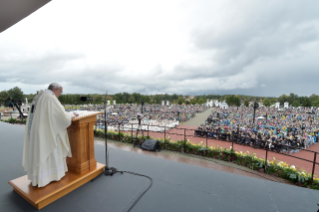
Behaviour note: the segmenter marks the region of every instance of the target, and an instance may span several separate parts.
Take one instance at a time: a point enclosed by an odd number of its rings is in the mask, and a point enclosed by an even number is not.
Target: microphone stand
[[[104,108],[105,106],[104,114],[105,118],[104,122],[105,136],[105,154],[106,166],[104,170],[104,175],[107,176],[111,176],[116,173],[119,172],[122,174],[124,173],[122,171],[118,171],[116,168],[110,167],[109,168],[108,160],[109,156],[108,154],[107,137],[108,137],[107,135],[107,131],[108,123],[106,119],[106,102],[104,102]]]
[[[107,139],[108,135],[107,137],[107,128],[108,126],[106,118],[106,104],[104,101],[104,109],[105,107],[104,114],[104,123],[105,139],[105,156],[106,166],[104,170],[104,174],[107,176],[113,175],[113,174],[109,167],[108,162],[108,154]]]
[[[116,173],[119,172],[122,174],[124,173],[121,171],[117,171],[117,169],[112,167],[110,168],[108,164],[108,153],[107,140],[108,136],[107,135],[107,131],[108,123],[106,119],[106,104],[104,101],[104,108],[105,106],[104,115],[104,121],[105,143],[105,157],[106,167],[104,169],[104,175],[109,176],[111,176]],[[81,97],[81,101],[86,101],[89,99],[86,97]],[[93,179],[92,179],[91,182],[95,180]],[[101,175],[103,173],[102,171]]]

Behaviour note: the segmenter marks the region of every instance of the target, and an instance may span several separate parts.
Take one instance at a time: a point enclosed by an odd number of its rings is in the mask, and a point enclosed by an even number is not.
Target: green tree
[[[191,99],[190,103],[194,105],[194,104],[198,103],[197,102],[196,98],[192,98],[194,99]]]
[[[163,99],[163,95],[157,94],[158,95],[154,95],[153,100],[153,104],[161,104]]]
[[[245,99],[244,104],[247,108],[249,106],[249,102],[250,101],[246,100]]]
[[[11,97],[16,101],[20,100],[19,99],[23,100],[23,94],[22,90],[18,87],[17,86],[13,88],[9,90],[8,89],[8,93],[10,96]]]
[[[312,102],[312,106],[317,107],[319,107],[319,98],[318,98]]]
[[[295,99],[293,103],[292,104],[293,107],[297,107],[300,106],[300,103],[298,99]]]
[[[149,96],[143,96],[143,99],[141,99],[145,102],[143,103],[147,103],[151,104],[151,100]]]
[[[310,96],[309,97],[310,102],[312,102],[318,99],[318,96],[315,94],[313,94]]]
[[[234,99],[234,106],[240,107],[239,106],[241,105],[241,101],[239,96],[235,96]]]
[[[130,104],[135,102],[135,100],[134,96],[130,96],[127,102],[130,103]]]
[[[184,101],[183,97],[179,97],[177,101],[178,104],[181,105],[182,105]]]
[[[102,96],[97,94],[96,93],[93,97],[94,99],[94,103],[98,103],[98,104],[102,102]]]
[[[271,106],[270,105],[270,100],[267,98],[266,97],[263,101],[263,105],[267,107]]]
[[[205,103],[205,100],[201,98],[198,100],[198,104],[200,104],[200,105]]]
[[[280,103],[280,105],[284,105],[284,102],[289,102],[289,97],[286,95],[284,94],[278,98],[278,100]]]
[[[271,97],[270,102],[271,105],[276,103],[278,101],[277,98],[272,98]]]
[[[174,100],[178,100],[178,95],[177,94],[173,94],[171,97],[172,102]]]
[[[228,95],[230,96],[226,96],[226,102],[229,106],[233,106],[234,104],[234,96],[232,95]]]
[[[288,101],[290,105],[292,105],[294,101],[298,98],[298,95],[294,94],[295,93],[290,93],[290,95],[288,97]]]
[[[5,91],[1,91],[0,94],[0,105],[3,105],[6,99],[7,100],[9,96],[10,95],[6,92],[8,91],[3,90]]]
[[[131,103],[139,103],[140,105],[141,101],[141,94],[137,93],[133,93],[132,95],[131,93],[131,98],[133,95],[134,101]]]
[[[130,94],[125,92],[122,94],[122,103],[129,103]]]
[[[309,98],[307,96],[302,103],[302,106],[305,107],[311,107],[311,102]]]

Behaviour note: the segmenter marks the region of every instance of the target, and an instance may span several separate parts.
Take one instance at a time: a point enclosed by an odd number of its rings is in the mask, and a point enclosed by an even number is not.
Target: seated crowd
[[[222,109],[216,108],[203,124],[201,124],[195,132],[195,136],[207,136],[210,138],[233,141],[242,145],[248,145],[255,148],[260,148],[267,149],[279,152],[288,152],[290,153],[297,152],[301,149],[305,149],[318,142],[319,124],[319,115],[318,111],[305,108],[289,108],[284,111],[280,111],[274,108],[269,108],[263,107],[256,110],[255,117],[255,123],[253,123],[253,109],[241,107],[237,111],[237,107],[231,107],[228,109]]]
[[[167,123],[176,122],[184,122],[195,116],[195,114],[205,111],[207,108],[207,106],[197,105],[172,105],[168,106],[154,105],[149,105],[147,104],[143,106],[142,124],[163,123],[163,124]],[[108,122],[115,123],[126,124],[132,121],[137,121],[137,115],[141,113],[141,105],[115,105],[107,109],[107,115],[106,119]],[[100,116],[100,120],[104,120],[104,114]],[[103,110],[103,108],[100,109]]]

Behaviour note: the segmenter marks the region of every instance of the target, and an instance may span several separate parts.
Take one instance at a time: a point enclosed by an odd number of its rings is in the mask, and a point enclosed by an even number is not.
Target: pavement
[[[12,109],[7,109],[2,107],[1,109],[0,107],[0,112],[4,113],[5,115],[3,116],[1,116],[1,119],[6,120],[12,118],[16,118],[20,115],[18,110],[16,108],[13,112]],[[22,105],[21,110],[25,109],[23,110],[27,111],[27,106],[23,106]],[[4,110],[9,111],[6,114],[5,113]]]
[[[185,122],[180,123],[179,127],[180,126],[184,126],[182,127],[186,126],[197,127],[203,123],[205,122],[205,121],[212,112],[213,110],[213,108],[208,108],[207,110],[201,113],[196,113],[196,116],[190,119]]]
[[[164,152],[147,152],[136,148],[132,151],[128,151],[129,147],[117,148],[109,142],[109,166],[136,173],[140,175],[132,175],[127,173],[97,177],[93,182],[89,182],[40,210],[46,212],[58,211],[63,212],[74,211],[85,212],[92,211],[96,212],[103,211],[137,211],[144,212],[181,211],[185,212],[204,211],[284,212],[299,211],[313,212],[318,210],[319,191],[298,187],[263,179],[227,172],[159,157],[155,155],[163,155]],[[38,211],[11,189],[8,181],[25,175],[22,165],[22,159],[23,141],[25,126],[21,125],[13,125],[0,122],[0,133],[1,137],[0,144],[0,210],[5,212]],[[95,156],[98,162],[105,163],[105,149],[103,141],[95,140]],[[151,184],[150,188],[137,203],[139,197]],[[182,157],[178,160],[184,161],[188,159]],[[148,176],[150,178],[146,178],[141,175]]]

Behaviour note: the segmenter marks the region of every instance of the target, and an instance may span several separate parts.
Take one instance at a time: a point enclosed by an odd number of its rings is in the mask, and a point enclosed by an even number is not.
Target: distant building
[[[220,108],[223,109],[227,109],[230,107],[228,105],[225,101],[220,104],[219,105]]]
[[[183,96],[183,99],[184,97],[185,101],[189,101],[189,102],[196,97],[194,96],[188,96],[188,98],[185,97],[187,96]]]
[[[284,108],[289,108],[289,102],[284,102]]]
[[[217,101],[219,100],[208,100],[207,98],[207,102],[206,105],[210,107],[219,107],[220,103],[220,102]]]
[[[218,100],[213,100],[213,106],[218,107],[219,107],[220,103]]]

